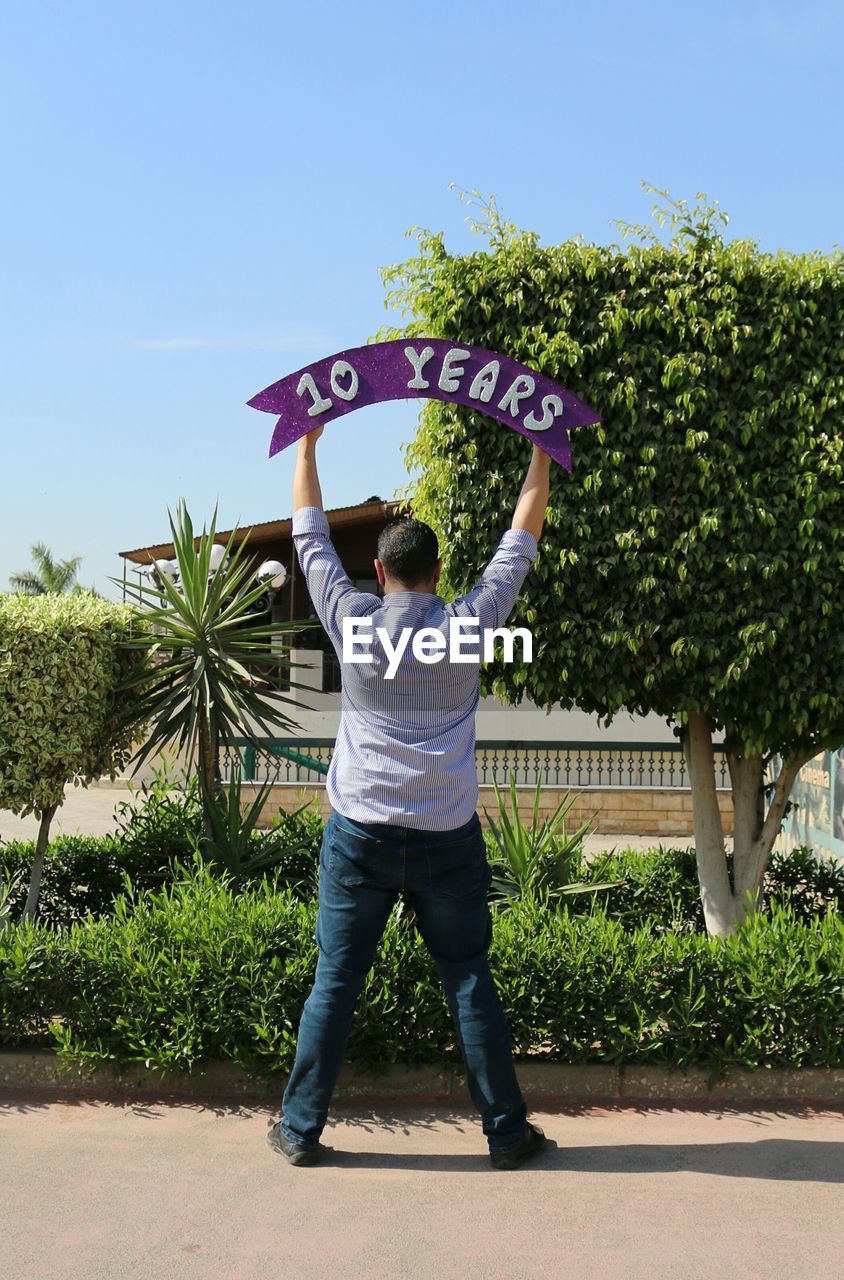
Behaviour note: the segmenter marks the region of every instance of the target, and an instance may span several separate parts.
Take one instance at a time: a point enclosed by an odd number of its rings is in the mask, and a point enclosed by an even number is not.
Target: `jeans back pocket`
[[[325,829],[327,870],[336,881],[345,886],[352,887],[368,884],[378,884],[382,878],[389,852],[385,841],[373,835],[330,823]]]
[[[492,872],[487,860],[483,836],[476,833],[456,843],[431,848],[428,853],[428,863],[431,891],[436,895],[451,898],[475,898],[487,892],[492,881]]]

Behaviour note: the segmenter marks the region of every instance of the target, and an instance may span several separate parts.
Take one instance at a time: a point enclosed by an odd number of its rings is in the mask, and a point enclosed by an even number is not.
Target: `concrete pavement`
[[[108,834],[115,830],[117,825],[116,806],[132,799],[129,786],[108,785],[96,785],[89,788],[68,788],[64,803],[58,810],[51,825],[51,838],[61,834],[82,834],[98,836]],[[38,833],[38,819],[33,815],[21,819],[6,810],[0,810],[0,840],[35,840]]]
[[[322,1139],[335,1150],[326,1164],[297,1170],[265,1145],[265,1134],[278,1113],[262,1108],[40,1100],[1,1103],[3,1270],[17,1280],[249,1280],[260,1276],[356,1280],[532,1280],[548,1273],[576,1280],[707,1280],[724,1275],[733,1280],[832,1280],[840,1274],[844,1240],[841,1209],[844,1177],[844,1115],[835,1112],[582,1108],[530,1112],[555,1145],[515,1173],[491,1170],[477,1114],[430,1105],[372,1110],[363,1102],[335,1108]]]

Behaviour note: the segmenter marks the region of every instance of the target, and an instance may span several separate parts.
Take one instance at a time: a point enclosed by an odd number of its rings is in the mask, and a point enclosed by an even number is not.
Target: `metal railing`
[[[621,789],[688,789],[690,784],[681,744],[647,744],[632,742],[509,742],[479,741],[476,745],[476,764],[480,786],[491,786],[494,778],[501,786],[512,773],[518,786],[535,786],[538,780],[547,787]],[[316,739],[267,739],[259,752],[244,741],[237,747],[244,781],[305,785],[323,782],[334,747],[334,738]],[[729,790],[729,774],[724,748],[715,746],[716,787],[721,790]],[[229,780],[233,763],[232,752],[223,749],[220,760],[222,779]]]

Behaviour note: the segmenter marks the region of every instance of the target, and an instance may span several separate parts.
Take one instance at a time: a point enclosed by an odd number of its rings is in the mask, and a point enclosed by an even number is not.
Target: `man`
[[[454,619],[477,619],[479,631],[503,625],[536,555],[549,493],[549,456],[535,448],[511,523],[475,588],[448,605],[435,592],[441,566],[435,533],[415,519],[392,521],[380,534],[375,568],[384,598],[356,591],[331,545],[316,466],[318,427],[300,441],[293,483],[293,538],[314,607],[339,656],[343,653],[344,619],[371,621],[370,644],[358,647],[371,661],[346,662],[342,668],[341,717],[326,788],[332,808],[321,847],[316,938],[319,950],[315,982],[302,1011],[295,1062],[282,1099],[282,1117],[268,1133],[268,1143],[295,1165],[315,1164],[323,1150],[319,1142],[341,1066],[355,1006],[393,906],[401,893],[412,902],[418,929],[437,966],[461,1048],[470,1094],[480,1115],[494,1168],[513,1169],[545,1144],[543,1130],[529,1123],[515,1072],[510,1038],[487,961],[492,929],[487,893],[492,877],[476,810],[475,717],[479,694],[479,660],[452,662],[449,650],[435,663],[407,643],[395,665],[402,631],[432,628],[427,640],[447,635]],[[467,629],[462,652],[472,653]],[[374,640],[379,627],[390,643]]]

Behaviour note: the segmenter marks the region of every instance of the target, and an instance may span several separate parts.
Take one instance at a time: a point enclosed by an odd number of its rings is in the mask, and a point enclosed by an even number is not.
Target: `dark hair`
[[[378,538],[377,555],[388,575],[409,588],[422,581],[429,581],[433,576],[438,554],[438,541],[433,529],[422,521],[406,517],[399,517],[390,521],[382,530]]]

